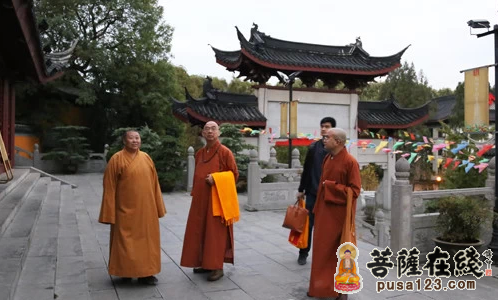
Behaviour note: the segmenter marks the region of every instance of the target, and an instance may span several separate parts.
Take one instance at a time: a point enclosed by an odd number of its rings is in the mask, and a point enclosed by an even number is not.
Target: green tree
[[[89,146],[87,138],[83,134],[88,128],[80,126],[60,126],[52,128],[52,133],[55,143],[55,147],[48,152],[43,158],[48,160],[53,159],[61,162],[63,172],[69,174],[76,173],[78,169],[78,164],[82,163],[89,158],[90,152],[88,148]]]
[[[454,95],[455,91],[449,88],[444,88],[435,91],[435,97],[439,97],[446,96]]]
[[[464,83],[460,82],[459,82],[455,90],[456,103],[454,107],[451,115],[449,119],[449,123],[450,127],[455,128],[463,128],[464,126],[464,121],[465,117],[464,110]]]
[[[386,100],[380,98],[380,91],[382,87],[384,84],[384,82],[374,82],[369,84],[362,90],[360,95],[359,96],[360,100],[367,101],[375,101]]]
[[[243,94],[253,94],[254,92],[253,88],[252,87],[253,84],[249,82],[240,80],[240,79],[234,77],[230,82],[228,85],[227,90],[229,92]]]
[[[78,43],[74,53],[74,59],[62,79],[53,84],[60,88],[71,89],[76,96],[72,101],[84,108],[93,135],[91,140],[99,149],[108,140],[112,131],[119,127],[148,125],[161,134],[171,134],[176,137],[179,133],[179,124],[172,117],[168,98],[176,91],[175,71],[168,61],[170,53],[173,28],[162,20],[163,10],[156,0],[111,0],[107,1],[87,0],[66,1],[62,0],[40,0],[34,2],[38,19],[46,20],[50,27],[42,35],[43,44],[50,47],[53,51],[60,51],[68,48],[71,42],[78,38]],[[41,102],[46,100],[36,95],[31,96]],[[30,101],[30,97],[19,101]]]
[[[434,98],[435,94],[432,88],[429,86],[428,81],[422,71],[417,75],[413,62],[409,65],[406,61],[401,67],[389,73],[384,83],[380,88],[379,95],[380,100],[390,99],[392,96],[403,107],[411,108],[420,106]]]

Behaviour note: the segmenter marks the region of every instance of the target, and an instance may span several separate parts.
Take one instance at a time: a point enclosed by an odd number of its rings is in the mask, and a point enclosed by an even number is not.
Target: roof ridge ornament
[[[258,26],[257,24],[253,22],[253,26],[251,29],[251,34],[250,39],[249,41],[253,43],[256,47],[261,44],[265,44],[265,42],[261,35],[266,35],[262,32],[259,32],[258,30]]]

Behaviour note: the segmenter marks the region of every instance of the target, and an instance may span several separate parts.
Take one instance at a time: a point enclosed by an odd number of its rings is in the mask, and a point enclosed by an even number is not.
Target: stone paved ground
[[[161,221],[162,272],[157,276],[160,283],[156,286],[141,286],[135,280],[130,284],[122,284],[118,278],[111,278],[107,273],[106,265],[108,257],[109,226],[97,223],[102,191],[102,174],[87,174],[63,177],[67,181],[77,184],[72,202],[65,203],[70,197],[61,197],[61,212],[57,251],[56,290],[31,289],[27,286],[17,291],[16,299],[41,299],[43,295],[55,292],[57,299],[103,299],[107,300],[120,299],[186,299],[190,300],[203,299],[237,299],[244,300],[255,299],[268,300],[311,299],[306,296],[310,273],[310,263],[300,267],[296,262],[298,250],[287,242],[288,230],[281,227],[284,211],[247,212],[241,209],[241,220],[235,226],[235,266],[225,264],[225,276],[217,282],[206,282],[206,274],[193,274],[191,269],[184,268],[179,266],[182,244],[190,201],[190,196],[185,192],[163,194],[168,213]],[[493,269],[494,277],[487,277],[477,280],[477,289],[472,291],[462,290],[439,292],[397,291],[376,293],[376,280],[364,266],[370,259],[369,252],[375,247],[361,240],[358,244],[360,250],[359,265],[365,288],[360,293],[350,296],[351,300],[371,299],[495,299],[498,291],[498,268]],[[37,279],[40,273],[24,275],[21,280]],[[391,271],[386,280],[397,280],[395,272]],[[239,203],[243,204],[246,200],[245,195],[240,195]],[[44,264],[39,261],[27,261],[27,264]],[[421,276],[423,281],[428,276]]]

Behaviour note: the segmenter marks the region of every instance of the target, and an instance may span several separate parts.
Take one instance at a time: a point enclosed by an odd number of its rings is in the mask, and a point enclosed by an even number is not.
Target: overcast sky
[[[486,65],[494,64],[494,40],[492,35],[480,38],[471,35],[466,21],[473,19],[487,19],[492,24],[498,24],[498,1],[486,0],[351,0],[347,1],[319,0],[300,1],[290,0],[285,1],[259,0],[248,1],[226,0],[159,0],[159,4],[164,7],[164,20],[174,28],[174,32],[172,45],[173,64],[183,66],[189,74],[207,75],[225,78],[229,81],[235,73],[230,72],[216,62],[213,51],[208,44],[222,50],[239,50],[240,46],[234,25],[238,27],[247,39],[253,22],[259,25],[259,30],[275,38],[292,41],[328,45],[345,45],[355,42],[355,38],[360,36],[365,50],[372,56],[386,56],[394,54],[411,44],[403,56],[402,61],[413,62],[417,71],[422,70],[433,88],[438,89],[447,87],[454,89],[459,81],[463,81],[464,77],[460,70]],[[490,83],[494,85],[494,67],[490,71]]]

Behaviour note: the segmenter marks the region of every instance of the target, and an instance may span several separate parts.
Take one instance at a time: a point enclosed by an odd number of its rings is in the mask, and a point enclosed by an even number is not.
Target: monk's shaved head
[[[220,136],[220,132],[219,127],[217,123],[213,121],[208,121],[204,126],[202,131],[202,135],[206,140],[207,144],[209,145],[217,141],[218,141],[218,137]]]
[[[345,143],[347,138],[347,136],[346,131],[341,128],[331,128],[330,130],[329,128],[329,133],[334,137],[339,140],[343,143]]]
[[[137,133],[139,136],[139,132],[136,130],[131,129],[126,131],[122,134],[122,137],[123,143],[127,137],[130,133]]]
[[[215,126],[217,130],[218,128],[219,130],[219,127],[217,123],[213,121],[209,121],[203,126],[206,127],[210,127]]]

